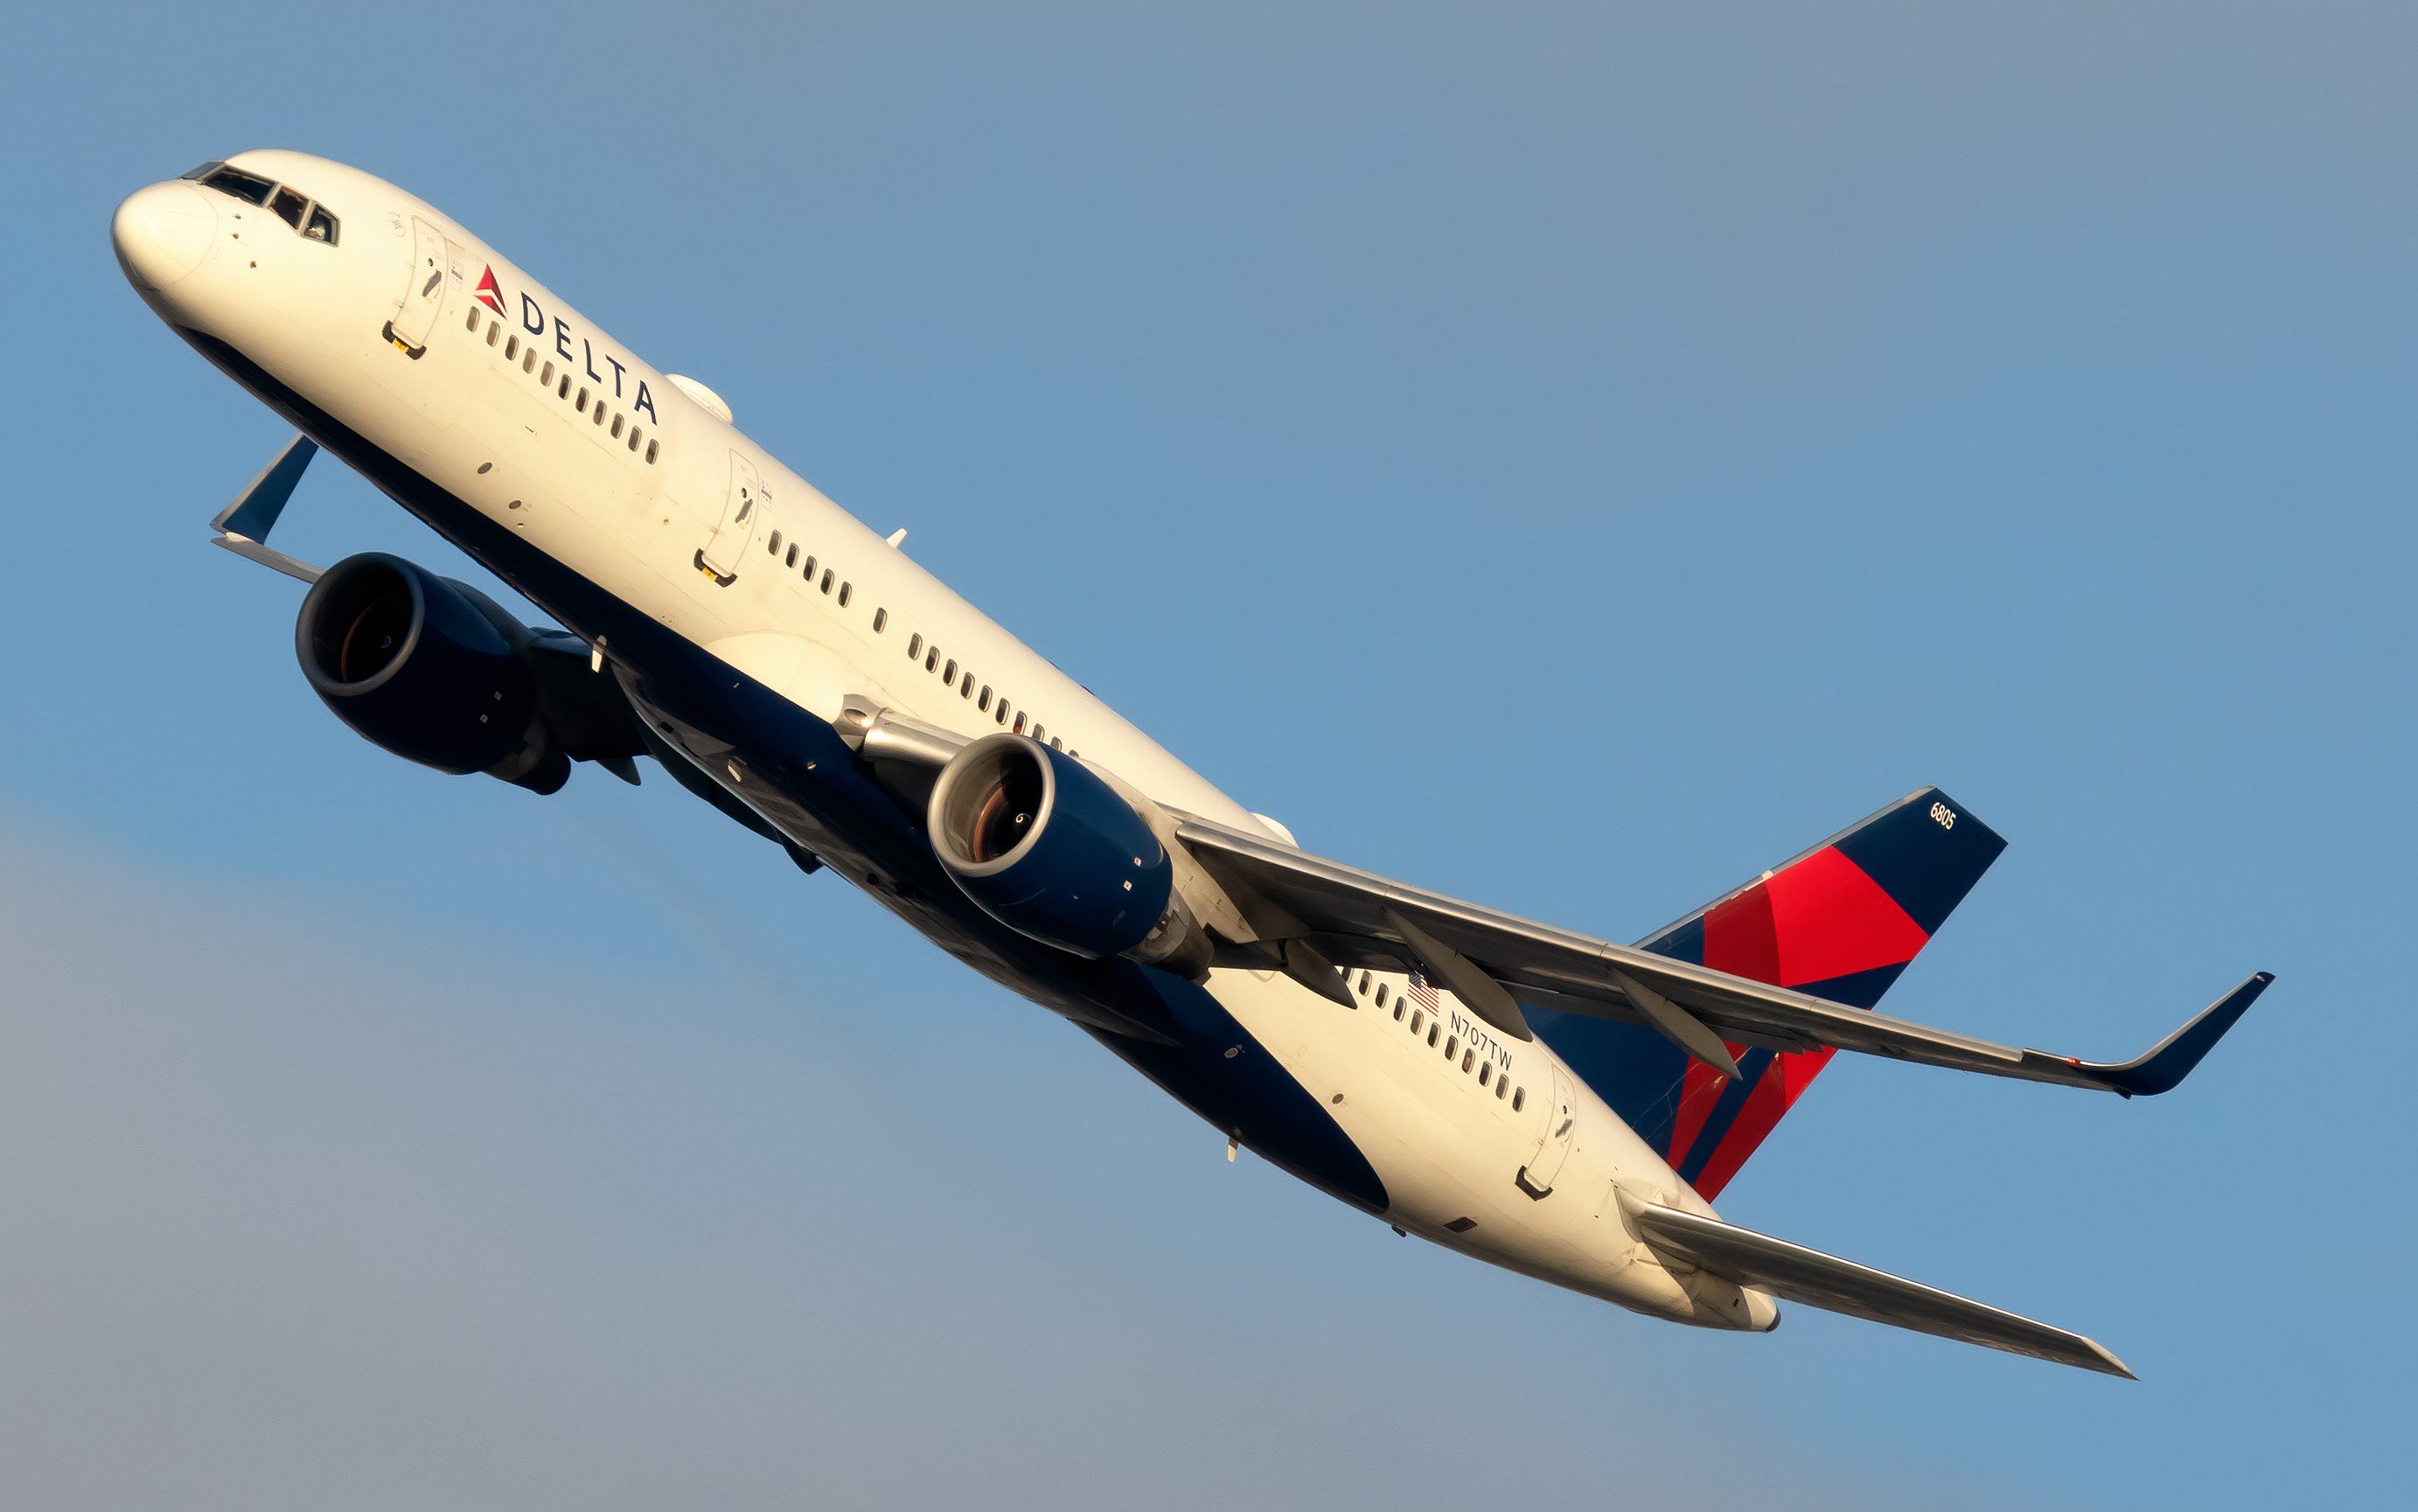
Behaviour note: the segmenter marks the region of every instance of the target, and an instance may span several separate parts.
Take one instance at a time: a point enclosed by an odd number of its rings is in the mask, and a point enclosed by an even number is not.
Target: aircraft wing
[[[1742,1285],[1758,1287],[1787,1300],[1882,1323],[2109,1374],[2137,1379],[2115,1355],[2089,1337],[1828,1254],[1721,1221],[1624,1198],[1623,1210],[1651,1248],[1667,1259],[1683,1261]]]
[[[1192,855],[1251,912],[1257,903],[1263,938],[1302,937],[1325,957],[1343,967],[1419,967],[1515,1038],[1529,1037],[1516,1001],[1651,1026],[1720,1070],[1736,1074],[1724,1045],[1756,1046],[1779,1051],[1826,1046],[1966,1071],[2109,1091],[2127,1096],[2165,1092],[2181,1081],[2273,979],[2255,973],[2150,1051],[2131,1061],[2108,1063],[2013,1047],[1851,1007],[1632,947],[1601,940],[1413,887],[1206,819],[1185,816],[1176,832]]]

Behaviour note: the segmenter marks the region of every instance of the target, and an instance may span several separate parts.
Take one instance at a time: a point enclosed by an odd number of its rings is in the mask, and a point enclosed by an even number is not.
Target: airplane
[[[364,171],[295,151],[247,151],[136,191],[115,209],[111,239],[126,278],[170,329],[298,433],[213,521],[215,543],[305,583],[295,644],[304,678],[335,717],[384,751],[451,775],[480,773],[545,795],[587,764],[635,785],[641,758],[812,873],[835,872],[967,965],[1073,1023],[1245,1149],[1395,1230],[1657,1318],[1722,1330],[1770,1331],[1783,1300],[2109,1374],[2133,1375],[2107,1349],[2077,1334],[1725,1221],[1711,1203],[1838,1050],[2134,1096],[2175,1088],[2273,981],[2255,973],[2142,1056],[2112,1063],[2008,1046],[1876,1013],[1877,1003],[2004,848],[1997,832],[1936,787],[1914,792],[1630,946],[1514,916],[1305,851],[1284,825],[1232,800],[972,604],[735,428],[731,407],[702,381],[655,369],[489,243],[422,200]],[[268,545],[270,531],[318,451],[329,451],[544,614],[534,626],[476,588],[390,554],[364,551],[322,569]]]

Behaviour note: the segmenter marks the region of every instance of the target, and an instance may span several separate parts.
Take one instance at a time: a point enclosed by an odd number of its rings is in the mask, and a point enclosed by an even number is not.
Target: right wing
[[[1622,1194],[1623,1211],[1657,1254],[1803,1305],[1907,1329],[2131,1379],[2137,1379],[2114,1354],[2086,1336],[1824,1253],[1714,1219],[1639,1202]]]

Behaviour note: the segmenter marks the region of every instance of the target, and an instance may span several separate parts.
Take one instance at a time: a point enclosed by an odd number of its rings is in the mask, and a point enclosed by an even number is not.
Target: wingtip
[[[2159,1094],[2177,1087],[2247,1012],[2274,979],[2273,972],[2256,971],[2150,1050],[2131,1062],[2103,1067],[2107,1086],[2126,1096]]]
[[[2102,1373],[2117,1376],[2129,1381],[2138,1382],[2140,1378],[2122,1361],[2096,1340],[2083,1338],[2095,1362],[2089,1367]]]

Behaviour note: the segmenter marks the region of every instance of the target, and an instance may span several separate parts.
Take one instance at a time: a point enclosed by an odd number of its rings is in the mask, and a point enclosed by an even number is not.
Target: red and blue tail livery
[[[1857,1007],[1872,1009],[2005,848],[2005,840],[1936,788],[1925,787],[1640,942],[1655,953]],[[1531,1009],[1537,1031],[1706,1199],[1715,1198],[1835,1053],[1829,1046],[1782,1053],[1731,1046],[1742,1075],[1729,1079],[1642,1027]]]

